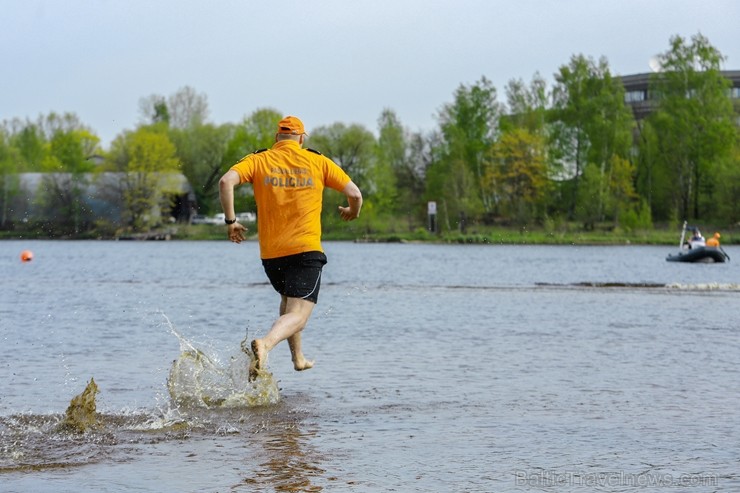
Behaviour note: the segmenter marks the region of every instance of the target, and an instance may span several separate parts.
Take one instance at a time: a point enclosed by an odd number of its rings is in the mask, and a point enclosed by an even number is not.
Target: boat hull
[[[679,252],[676,254],[669,254],[666,259],[667,261],[697,263],[723,263],[727,261],[727,256],[723,251],[715,247],[698,247]]]

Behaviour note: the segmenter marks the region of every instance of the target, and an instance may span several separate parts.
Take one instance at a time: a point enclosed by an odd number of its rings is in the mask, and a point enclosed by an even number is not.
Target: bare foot
[[[302,356],[301,356],[293,360],[294,364],[294,369],[297,371],[301,371],[309,369],[314,366],[314,361],[307,360]]]
[[[251,342],[251,347],[254,357],[250,365],[249,372],[249,380],[252,381],[256,380],[258,373],[266,368],[267,358],[267,354],[265,350],[264,343],[260,340],[256,339]]]

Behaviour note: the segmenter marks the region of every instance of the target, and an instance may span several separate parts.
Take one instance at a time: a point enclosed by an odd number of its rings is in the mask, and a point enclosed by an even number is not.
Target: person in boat
[[[331,188],[345,195],[348,205],[338,207],[340,218],[348,222],[359,217],[363,201],[361,191],[339,165],[317,151],[302,147],[306,134],[303,123],[295,116],[288,116],[279,122],[273,147],[247,155],[222,176],[219,183],[220,200],[228,227],[227,236],[233,243],[244,242],[246,229],[237,220],[234,204],[234,188],[245,183],[251,183],[257,205],[260,255],[265,272],[273,287],[281,296],[279,315],[266,335],[250,342],[254,358],[248,376],[252,382],[266,366],[268,353],[280,342],[287,339],[296,371],[312,368],[315,362],[305,359],[301,346],[301,334],[318,299],[322,268],[327,261],[321,243],[321,213],[324,187]]]
[[[692,236],[689,242],[689,248],[691,249],[699,247],[703,247],[706,245],[705,240],[698,228],[694,228]]]
[[[715,232],[714,236],[706,240],[706,246],[709,247],[720,247],[720,242],[719,240],[721,236],[719,232]]]

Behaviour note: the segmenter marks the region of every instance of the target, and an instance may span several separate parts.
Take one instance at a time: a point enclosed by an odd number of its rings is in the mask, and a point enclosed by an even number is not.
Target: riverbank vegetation
[[[538,73],[528,82],[513,79],[500,93],[485,76],[472,84],[461,84],[437,115],[438,128],[428,132],[415,132],[405,127],[391,108],[381,110],[376,134],[361,125],[338,123],[311,129],[307,145],[330,157],[347,171],[364,192],[365,204],[360,220],[347,225],[335,213],[342,196],[328,190],[322,218],[326,238],[362,241],[438,241],[468,243],[644,244],[676,242],[684,219],[708,231],[721,230],[727,244],[740,223],[740,149],[737,124],[740,113],[740,92],[721,74],[722,54],[700,34],[691,38],[673,37],[667,50],[656,58],[662,68],[650,78],[650,112],[637,120],[621,80],[611,73],[607,60],[575,55],[554,74],[552,86]],[[219,211],[217,182],[220,176],[246,153],[273,145],[276,123],[284,114],[272,108],[259,108],[238,123],[209,123],[207,98],[188,86],[169,96],[151,95],[140,100],[141,124],[118,135],[107,150],[101,147],[98,137],[73,114],[41,116],[36,121],[17,119],[3,121],[0,131],[0,237],[175,239],[220,238],[220,227],[187,224],[194,214],[212,215]],[[239,188],[238,210],[255,211],[255,205],[248,186]],[[183,175],[191,188],[184,190],[181,182],[165,185],[162,176]],[[40,177],[32,194],[24,186],[23,175]],[[101,214],[101,202],[114,205]]]
[[[556,229],[534,228],[475,227],[464,233],[456,231],[433,233],[421,227],[414,231],[374,232],[369,233],[352,225],[323,234],[324,241],[346,241],[362,243],[423,243],[501,245],[655,245],[678,246],[681,227],[673,228],[662,227],[643,230],[634,230],[610,229],[607,225],[588,231],[583,230],[577,223],[562,225]],[[15,231],[0,231],[0,239],[46,239],[145,240],[154,240],[227,241],[225,226],[203,225],[178,225],[143,233],[118,235],[101,235],[93,231],[78,235],[50,237],[41,230]],[[723,245],[740,244],[740,230],[725,230],[722,234]],[[248,241],[257,241],[254,225],[249,225]],[[707,228],[707,232],[711,233],[715,229]]]

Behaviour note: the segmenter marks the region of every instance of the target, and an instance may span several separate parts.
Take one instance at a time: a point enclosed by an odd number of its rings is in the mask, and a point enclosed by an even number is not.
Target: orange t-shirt
[[[329,187],[341,192],[351,180],[349,176],[333,161],[317,152],[302,148],[298,142],[290,140],[275,142],[271,149],[247,155],[230,169],[239,173],[241,183],[252,183],[257,206],[258,232],[261,258],[266,259],[281,257],[309,251],[323,251],[321,244],[321,217],[323,189]]]

